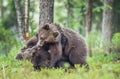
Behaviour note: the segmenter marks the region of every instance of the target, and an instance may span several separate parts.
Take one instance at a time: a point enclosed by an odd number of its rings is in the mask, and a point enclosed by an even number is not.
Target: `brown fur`
[[[50,53],[51,57],[50,64],[51,67],[55,65],[55,63],[59,60],[64,56],[69,59],[70,63],[74,64],[72,65],[76,64],[85,65],[87,64],[86,60],[87,52],[87,48],[85,40],[77,33],[69,29],[63,28],[62,29],[59,25],[55,24],[47,24],[45,25],[39,29],[39,34],[38,32],[39,36],[38,34],[39,38],[37,46],[38,45],[43,46],[48,44],[49,46]],[[67,42],[63,53],[62,51],[61,38],[61,34],[65,34],[63,35],[67,38]]]

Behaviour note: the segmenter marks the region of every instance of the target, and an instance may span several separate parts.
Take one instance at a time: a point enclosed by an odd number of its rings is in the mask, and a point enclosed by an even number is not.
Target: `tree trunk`
[[[92,0],[87,0],[88,2],[87,1],[87,6],[86,19],[86,39],[88,39],[89,35],[90,31],[91,33],[92,21]],[[92,49],[90,43],[88,47],[88,52],[89,56],[92,56]]]
[[[67,27],[71,28],[73,26],[71,22],[71,17],[72,19],[75,18],[73,14],[73,10],[74,6],[71,1],[72,0],[67,0]]]
[[[24,8],[25,6],[24,10],[25,14],[24,15],[24,37],[26,41],[30,38],[29,31],[29,4],[30,4],[29,0],[25,0]]]
[[[67,26],[70,27],[70,13],[71,9],[70,4],[70,0],[67,0]]]
[[[18,24],[18,29],[21,41],[22,40],[24,40],[23,27],[23,17],[20,7],[20,0],[14,0],[15,4],[16,11]]]
[[[103,10],[103,14],[102,27],[102,38],[103,42],[107,44],[110,43],[112,35],[112,22],[113,8],[113,1],[115,0],[104,0],[104,5],[108,5],[112,7],[112,9],[111,9],[107,7]],[[106,46],[105,50],[106,54],[110,53],[110,46],[109,48],[106,44],[105,46]]]
[[[40,10],[39,23],[39,27],[43,26],[45,23],[53,23],[54,7],[54,0],[40,0],[40,8],[39,6]]]
[[[88,0],[87,8],[86,17],[86,38],[88,38],[88,36],[91,30],[92,24],[92,0]]]

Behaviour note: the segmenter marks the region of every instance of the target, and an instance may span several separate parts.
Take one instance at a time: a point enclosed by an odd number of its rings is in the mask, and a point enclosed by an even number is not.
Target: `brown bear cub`
[[[42,46],[47,45],[49,46],[50,60],[50,67],[54,67],[56,62],[60,60],[63,57],[69,61],[72,65],[77,64],[83,65],[87,65],[86,56],[87,58],[87,48],[85,40],[77,33],[69,29],[63,28],[56,24],[46,24],[39,29],[38,37],[38,41],[37,46]],[[64,51],[63,48],[61,47],[63,47],[61,43],[62,42],[61,39],[64,35],[67,39],[66,43],[65,41]]]
[[[18,55],[17,53],[16,59],[19,60],[27,60],[31,62],[32,63],[35,70],[38,69],[40,69],[42,67],[48,67],[49,63],[50,57],[49,53],[45,50],[44,49],[44,48],[37,49],[33,48],[26,48],[22,49],[22,50]]]

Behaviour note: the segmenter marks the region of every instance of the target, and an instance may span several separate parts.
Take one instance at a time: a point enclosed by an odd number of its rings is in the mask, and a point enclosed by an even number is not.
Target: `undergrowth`
[[[88,57],[88,61],[90,69],[88,70],[90,71],[86,71],[84,67],[79,67],[79,65],[75,65],[75,68],[73,69],[67,69],[63,68],[53,69],[55,68],[50,69],[46,68],[40,70],[42,71],[34,71],[34,70],[31,63],[27,61],[23,61],[23,62],[15,60],[14,57],[19,51],[19,48],[15,47],[16,48],[13,48],[10,52],[7,57],[5,56],[0,57],[0,79],[120,79],[120,55],[118,53],[110,54],[106,56],[102,53],[95,53],[92,57]]]

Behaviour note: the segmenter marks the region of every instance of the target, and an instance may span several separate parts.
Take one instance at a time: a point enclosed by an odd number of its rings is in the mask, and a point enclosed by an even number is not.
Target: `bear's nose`
[[[41,47],[40,46],[42,47],[44,44],[45,43],[41,40],[40,39],[37,43],[37,46]]]

